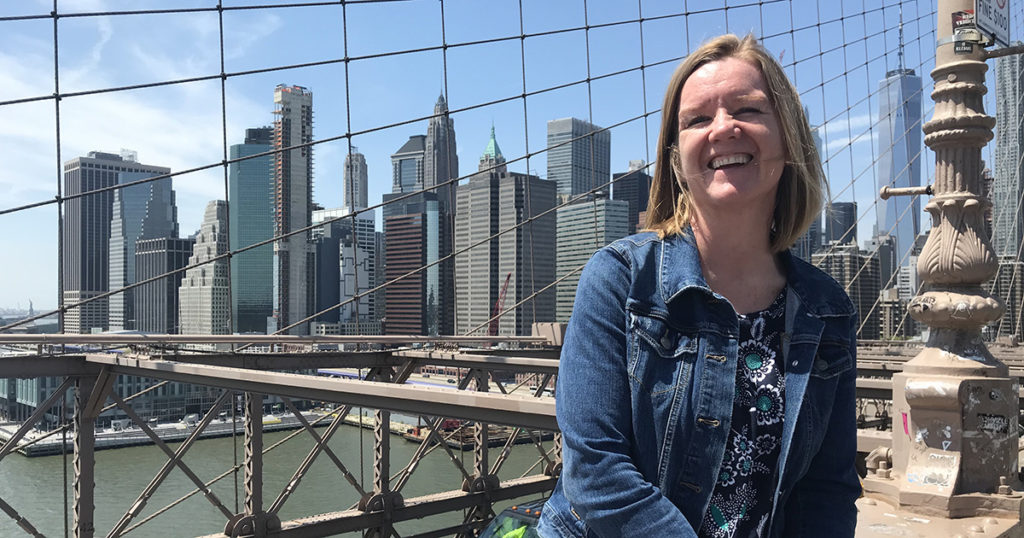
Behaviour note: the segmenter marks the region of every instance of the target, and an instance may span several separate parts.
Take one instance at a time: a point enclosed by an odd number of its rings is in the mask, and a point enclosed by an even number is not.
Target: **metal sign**
[[[1009,46],[1009,25],[1010,21],[1009,8],[1009,0],[975,0],[975,6],[976,20],[977,26],[982,32],[990,36],[998,43],[1004,46]]]

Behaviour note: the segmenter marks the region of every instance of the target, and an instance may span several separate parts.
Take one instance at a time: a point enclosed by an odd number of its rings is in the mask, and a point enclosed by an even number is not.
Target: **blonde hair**
[[[779,63],[750,34],[742,39],[730,33],[709,40],[691,54],[677,67],[670,80],[663,105],[656,164],[650,191],[646,223],[648,230],[655,231],[661,237],[679,234],[689,225],[692,214],[692,199],[683,185],[678,146],[678,116],[681,91],[688,78],[703,65],[727,58],[736,58],[747,61],[758,67],[766,83],[768,97],[778,116],[786,161],[776,194],[776,205],[772,218],[770,244],[772,252],[780,252],[790,247],[820,215],[824,194],[828,188],[810,127],[801,106],[798,93],[788,79]]]

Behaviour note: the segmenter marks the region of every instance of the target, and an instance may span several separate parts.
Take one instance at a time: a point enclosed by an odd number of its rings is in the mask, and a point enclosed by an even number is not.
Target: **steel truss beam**
[[[395,345],[444,343],[455,344],[493,342],[514,342],[541,345],[549,341],[544,337],[489,336],[485,335],[469,336],[370,335],[213,335],[151,334],[20,334],[0,333],[0,344],[29,345],[151,345],[207,343],[212,344],[264,344],[300,345],[323,344],[382,344]]]
[[[476,392],[412,385],[400,385],[275,372],[266,372],[224,367],[189,364],[161,360],[124,357],[113,355],[96,354],[87,356],[87,362],[99,365],[108,365],[113,373],[150,377],[225,388],[235,390],[343,403],[419,415],[424,414],[443,416],[548,430],[557,430],[554,400]]]
[[[177,362],[259,370],[289,370],[331,368],[371,368],[380,366],[433,365],[548,374],[557,374],[558,354],[538,349],[523,351],[530,356],[519,356],[503,349],[500,354],[477,352],[467,354],[429,351],[321,352],[283,353],[154,353],[145,356],[152,358]],[[86,361],[83,355],[48,356],[44,355],[26,355],[0,358],[0,377],[19,378],[96,375],[99,369]]]
[[[380,366],[398,366],[406,360],[394,357],[390,351],[367,352],[344,352],[328,351],[326,352],[292,353],[200,353],[186,354],[153,353],[145,356],[151,358],[186,363],[249,369],[254,370],[293,370],[331,368],[370,368]]]
[[[404,500],[404,506],[392,508],[391,519],[395,523],[439,514],[468,509],[476,506],[538,494],[552,490],[555,484],[556,478],[545,476],[533,476],[524,478],[504,481],[499,488],[487,492],[471,493],[458,490],[439,493]],[[282,522],[280,530],[270,536],[286,538],[307,538],[328,536],[371,528],[380,527],[384,520],[384,511],[365,512],[360,510],[346,510]],[[205,538],[223,538],[224,534],[212,534]]]
[[[483,368],[489,370],[497,370],[546,374],[557,374],[558,366],[558,358],[556,354],[553,358],[539,358],[533,355],[529,357],[468,353],[453,353],[429,351],[396,351],[394,355],[405,358],[414,359],[417,363],[462,368]]]
[[[0,378],[34,378],[39,377],[94,376],[99,373],[99,366],[92,364],[88,364],[82,355],[49,356],[41,355],[25,355],[0,357]]]

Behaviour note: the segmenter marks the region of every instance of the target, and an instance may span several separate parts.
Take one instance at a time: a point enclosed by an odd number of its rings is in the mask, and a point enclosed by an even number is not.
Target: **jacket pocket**
[[[630,378],[645,392],[655,395],[666,393],[671,391],[681,384],[688,383],[690,372],[699,347],[696,335],[683,334],[672,328],[660,317],[631,312],[629,315],[630,325],[628,340],[629,350],[627,367]]]
[[[810,372],[811,377],[822,379],[830,379],[840,375],[854,367],[854,362],[849,350],[848,344],[844,342],[823,341],[819,345],[815,359]]]
[[[576,513],[563,494],[554,494],[548,500],[544,506],[538,527],[539,535],[544,538],[586,538],[593,536],[588,527]]]

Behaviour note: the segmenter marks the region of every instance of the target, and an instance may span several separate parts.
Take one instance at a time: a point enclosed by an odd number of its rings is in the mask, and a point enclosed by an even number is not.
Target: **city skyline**
[[[611,150],[611,173],[624,172],[630,159],[652,160],[648,146],[656,139],[657,113],[644,122],[641,115],[660,106],[662,90],[676,61],[646,67],[646,97],[638,70],[550,92],[531,93],[587,77],[585,34],[581,31],[526,39],[525,59],[520,57],[518,40],[477,47],[453,47],[447,54],[447,73],[441,50],[352,63],[348,93],[339,71],[328,67],[295,69],[227,79],[226,144],[238,143],[244,128],[270,123],[269,89],[283,80],[331,96],[318,101],[315,142],[355,131],[351,144],[367,157],[370,206],[390,190],[388,154],[412,133],[425,131],[431,106],[441,94],[459,125],[458,148],[478,148],[492,124],[498,126],[510,168],[546,178],[545,122],[572,115],[608,128],[616,141]],[[146,161],[166,164],[175,172],[222,159],[224,149],[218,84],[203,82],[123,94],[112,100],[105,94],[86,95],[62,101],[62,159],[96,149],[135,148]],[[206,49],[213,13],[170,18],[165,28],[143,46],[131,17],[88,17],[64,31],[61,51],[62,91],[78,91],[196,75],[211,69],[219,51]],[[856,47],[866,66],[848,76],[851,91],[870,93],[864,103],[837,113],[820,81],[829,73],[808,74],[819,62],[783,61],[811,112],[812,124],[832,119],[825,129],[826,167],[833,180],[833,193],[841,200],[862,200],[862,235],[874,204],[873,171],[861,174],[872,160],[872,135],[858,135],[876,120],[877,90],[851,86],[877,80],[895,64],[895,28],[877,40]],[[332,8],[233,11],[225,15],[225,70],[229,72],[331,56],[320,37],[271,50],[252,36],[287,35],[308,22],[313,35],[341,10]],[[440,14],[434,2],[410,2],[398,7],[380,5],[349,7],[351,57],[428,45],[440,39]],[[45,261],[56,256],[52,245],[56,223],[52,207],[2,217],[16,227],[29,213],[45,224],[29,238],[9,240],[34,254],[14,275],[30,285],[0,290],[0,306],[35,300],[37,310],[55,306],[56,282],[40,275],[56,273]],[[646,65],[675,58],[705,38],[727,28],[721,11],[644,25]],[[768,49],[787,58],[806,58],[829,48],[828,43],[794,46],[791,35],[775,35],[791,24],[788,13],[765,6],[763,22],[757,9],[730,9],[728,30],[777,36],[765,40]],[[591,75],[596,78],[639,63],[638,23],[590,31]],[[46,40],[31,34],[31,30],[9,33],[0,40],[19,39],[25,53],[17,57],[0,54],[0,63],[12,67],[5,76],[16,80],[0,99],[53,93],[41,71],[25,64],[26,57],[46,65]],[[222,171],[216,169],[174,176],[182,235],[194,233],[206,201],[224,198]],[[513,3],[496,3],[494,9],[506,19],[487,29],[471,23],[480,15],[455,1],[444,10],[451,44],[518,34],[519,8]],[[315,145],[314,201],[326,207],[342,206],[342,176],[349,143],[343,139]],[[929,5],[904,7],[907,31],[906,64],[926,72],[930,58]],[[523,14],[527,34],[572,26],[583,19],[582,8],[525,4]],[[26,112],[39,116],[27,140],[47,139],[54,123],[52,102],[0,107],[14,121]],[[0,189],[13,204],[51,197],[37,192],[46,182],[27,184],[0,175]],[[591,24],[635,19],[637,8],[594,1],[587,14]],[[390,44],[373,35],[374,22],[391,16],[407,33]],[[81,138],[79,123],[103,109],[113,127]],[[56,145],[49,141],[48,150],[31,152],[39,163],[17,177],[45,176]],[[479,104],[518,94],[523,88],[521,65],[525,60],[527,101],[516,100],[475,108]],[[166,43],[172,36],[189,43],[180,55],[168,56]],[[678,8],[644,4],[644,17],[671,13]],[[822,5],[822,18],[838,16],[843,8]],[[475,163],[476,150],[463,150],[459,159]],[[111,7],[96,1],[80,11]],[[373,132],[368,129],[424,118]],[[166,110],[165,102],[174,102],[175,119]],[[895,14],[895,8],[887,5],[879,16]],[[27,142],[19,140],[8,147],[21,148]],[[852,187],[847,185],[852,176],[861,176]],[[400,76],[414,84],[397,84]],[[932,167],[930,154],[922,169]]]

